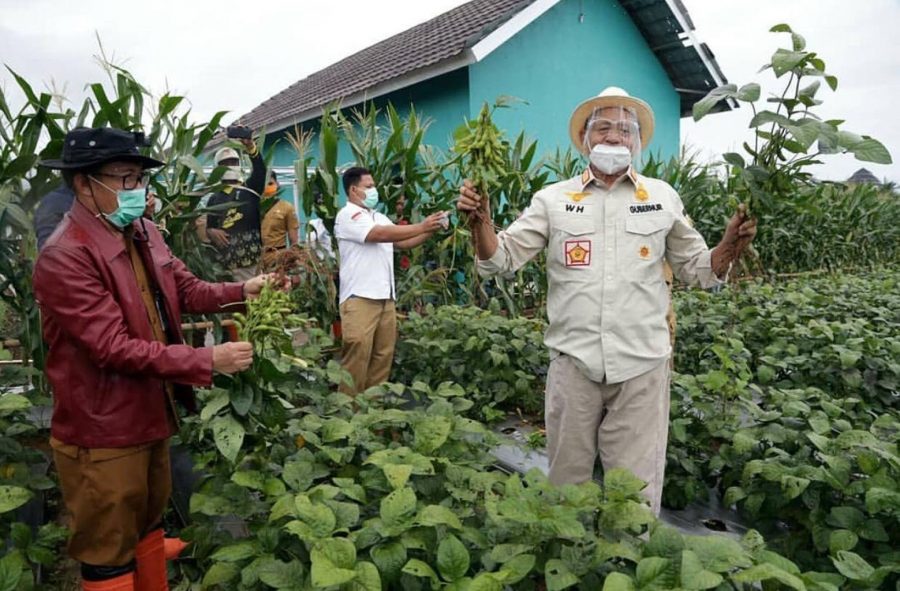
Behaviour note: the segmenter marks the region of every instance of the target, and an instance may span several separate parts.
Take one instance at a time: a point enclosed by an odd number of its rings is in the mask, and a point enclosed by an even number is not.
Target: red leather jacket
[[[46,243],[35,264],[33,286],[41,309],[44,338],[49,348],[45,369],[55,396],[51,430],[52,436],[65,443],[91,448],[126,447],[169,437],[173,432],[166,415],[168,402],[162,381],[174,382],[176,398],[192,411],[196,406],[190,385],[209,386],[212,378],[212,348],[195,348],[182,344],[181,313],[209,313],[222,311],[222,306],[243,300],[243,287],[241,283],[211,284],[198,279],[170,252],[155,224],[142,220],[135,222],[135,243],[150,277],[159,290],[168,324],[168,346],[156,341],[124,241],[112,233],[107,225],[77,201]]]

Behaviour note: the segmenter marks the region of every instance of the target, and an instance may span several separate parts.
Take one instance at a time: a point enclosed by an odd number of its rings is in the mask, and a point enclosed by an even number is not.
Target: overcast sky
[[[248,2],[221,0],[214,2],[159,0],[148,4],[107,0],[0,0],[0,60],[30,81],[65,89],[76,105],[80,104],[84,85],[103,76],[92,56],[98,53],[95,32],[103,39],[104,47],[156,93],[169,89],[190,98],[197,118],[207,118],[217,110],[229,110],[235,118],[296,81],[352,53],[463,3],[459,0],[271,0]],[[808,49],[816,51],[839,81],[838,92],[820,91],[822,117],[845,119],[844,129],[876,137],[886,145],[895,159],[892,165],[861,164],[849,156],[832,157],[814,172],[822,178],[841,180],[863,165],[878,177],[900,182],[900,117],[896,108],[900,95],[900,0],[684,0],[694,22],[697,36],[711,47],[728,80],[740,85],[755,80],[774,93],[772,73],[756,74],[777,47],[790,43],[787,35],[768,33],[770,26],[784,21],[807,38]],[[682,119],[682,141],[708,160],[724,152],[738,151],[747,134],[748,109],[712,116],[698,123]],[[5,68],[0,74],[0,84],[14,96],[13,84]]]

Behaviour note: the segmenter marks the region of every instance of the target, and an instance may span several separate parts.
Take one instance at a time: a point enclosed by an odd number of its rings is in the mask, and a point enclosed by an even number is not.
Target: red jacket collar
[[[76,199],[69,213],[72,221],[86,231],[98,248],[105,260],[110,260],[125,252],[125,242],[113,233],[107,223],[94,214],[85,206]],[[133,222],[132,226],[138,239],[147,240],[147,234],[141,230],[140,225]]]

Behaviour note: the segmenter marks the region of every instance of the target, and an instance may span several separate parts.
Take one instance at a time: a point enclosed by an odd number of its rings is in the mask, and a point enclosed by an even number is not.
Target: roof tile
[[[434,18],[360,51],[297,82],[267,100],[239,119],[240,123],[256,128],[281,120],[288,119],[315,108],[417,70],[457,56],[474,45],[535,0],[473,0]]]

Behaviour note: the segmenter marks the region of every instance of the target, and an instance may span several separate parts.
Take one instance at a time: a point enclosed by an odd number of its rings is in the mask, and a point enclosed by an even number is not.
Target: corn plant
[[[37,94],[26,80],[10,70],[25,99],[25,103],[17,112],[11,109],[2,88],[0,91],[0,220],[0,297],[19,318],[19,332],[13,335],[21,344],[20,350],[24,365],[34,364],[38,369],[42,368],[44,354],[41,342],[39,313],[31,285],[32,262],[37,250],[29,214],[42,195],[54,187],[57,182],[55,175],[46,169],[34,169],[39,159],[53,157],[59,154],[66,127],[75,115],[72,111],[58,112],[53,94],[45,93]],[[42,391],[46,389],[42,374],[36,373],[34,377],[36,387]]]
[[[421,118],[412,106],[407,117],[401,117],[394,106],[388,103],[382,112],[371,104],[341,117],[340,124],[343,139],[347,142],[357,163],[371,170],[379,191],[386,212],[391,215],[396,214],[406,219],[425,213],[430,213],[445,204],[435,201],[430,193],[423,191],[427,174],[419,162],[419,151],[431,122],[428,118]]]

